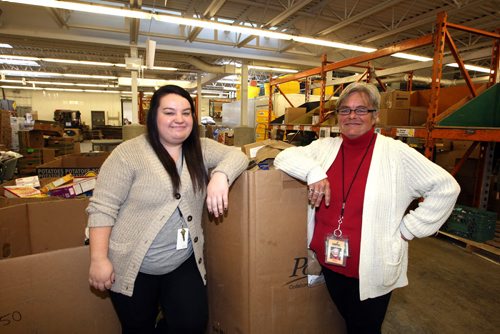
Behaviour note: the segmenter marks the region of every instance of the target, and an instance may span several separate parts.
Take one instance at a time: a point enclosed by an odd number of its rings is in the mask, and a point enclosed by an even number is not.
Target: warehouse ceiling
[[[334,1],[330,0],[154,0],[62,1],[66,3],[91,4],[114,8],[133,9],[135,13],[150,14],[143,19],[91,13],[83,11],[14,3],[0,0],[0,43],[10,44],[13,48],[0,48],[0,56],[20,56],[35,57],[35,65],[0,64],[2,87],[17,86],[49,87],[48,82],[90,84],[89,88],[130,91],[130,87],[122,84],[137,68],[139,78],[159,80],[183,80],[188,88],[196,91],[197,79],[200,75],[204,91],[223,91],[233,86],[226,76],[240,74],[242,62],[250,65],[249,78],[261,81],[268,80],[270,75],[283,75],[285,70],[303,71],[321,65],[321,57],[324,53],[329,61],[335,62],[362,54],[362,52],[334,47],[259,36],[224,29],[202,28],[160,20],[156,15],[193,19],[198,21],[213,22],[323,40],[379,49],[433,32],[438,12],[446,11],[449,22],[492,32],[500,27],[500,0],[421,0],[417,1],[385,0]],[[490,68],[492,39],[458,30],[450,32],[466,64]],[[409,72],[416,61],[385,56],[370,63],[375,69],[402,68]],[[137,67],[137,59],[142,59],[146,65],[146,44],[156,42],[154,61],[154,68]],[[46,76],[32,77],[29,73],[13,76],[7,70],[82,75],[78,77],[59,76],[55,78]],[[444,67],[443,78],[451,80],[461,78],[457,68]],[[409,53],[432,58],[433,52],[432,46],[409,51]],[[74,60],[111,63],[106,66],[91,64],[56,62],[50,59]],[[364,69],[350,67],[335,72],[333,77],[351,75]],[[428,68],[414,69],[414,76],[430,77],[432,71]],[[30,1],[48,6],[59,1]],[[472,71],[471,77],[480,77],[488,74]],[[155,87],[140,86],[139,90],[152,91]],[[275,70],[254,68],[259,66],[271,67]],[[153,81],[153,86],[165,81]],[[55,88],[64,86],[51,84]],[[91,77],[96,75],[110,78]]]

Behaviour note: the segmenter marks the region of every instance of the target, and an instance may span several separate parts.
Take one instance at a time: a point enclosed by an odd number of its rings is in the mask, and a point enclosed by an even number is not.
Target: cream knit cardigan
[[[203,255],[204,238],[201,224],[206,192],[194,192],[185,160],[181,175],[181,184],[179,192],[173,195],[171,179],[147,140],[144,134],[121,144],[113,150],[100,169],[95,190],[87,208],[88,217],[88,227],[112,226],[108,255],[114,266],[115,280],[111,290],[129,296],[133,293],[135,279],[147,250],[164,224],[178,206],[188,226],[197,264],[201,276],[206,283],[206,273]],[[248,162],[246,155],[236,148],[223,145],[211,139],[201,138],[201,143],[205,167],[226,174],[230,185],[247,168]]]
[[[450,215],[460,191],[459,185],[449,173],[403,142],[378,134],[374,149],[366,185],[362,217],[361,245],[359,270],[360,300],[372,298],[386,294],[396,288],[407,285],[408,243],[401,238],[401,233],[407,240],[429,236],[435,233]],[[327,171],[335,159],[342,143],[342,138],[340,137],[319,139],[304,147],[292,147],[281,152],[275,159],[274,165],[293,177],[311,184],[327,177]],[[308,244],[310,243],[314,229],[315,209],[308,206]],[[425,199],[416,209],[404,214],[410,203],[419,196]]]

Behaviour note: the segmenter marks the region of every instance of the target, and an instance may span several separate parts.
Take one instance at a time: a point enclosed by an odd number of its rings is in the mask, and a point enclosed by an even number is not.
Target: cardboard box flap
[[[283,150],[289,147],[295,146],[282,141],[276,140],[267,139],[267,140],[262,141],[245,145],[242,148],[243,152],[251,159],[256,161],[257,163],[265,160],[270,158],[274,158]]]
[[[71,200],[58,201],[36,202],[27,204],[30,229],[31,250],[33,254],[58,249],[81,246],[84,244],[85,237],[84,232],[87,221],[87,217],[85,210],[88,204],[88,199],[73,199]]]
[[[0,259],[26,255],[31,253],[30,233],[27,204],[21,204],[5,208],[0,208],[0,246],[1,248]]]
[[[2,273],[7,271],[10,275],[0,275],[0,284],[3,289],[0,307],[3,311],[2,318],[2,333],[8,334],[27,333],[70,333],[75,334],[120,333],[120,325],[114,311],[111,303],[106,293],[98,293],[90,289],[87,281],[89,264],[89,252],[87,247],[78,247],[0,261]]]

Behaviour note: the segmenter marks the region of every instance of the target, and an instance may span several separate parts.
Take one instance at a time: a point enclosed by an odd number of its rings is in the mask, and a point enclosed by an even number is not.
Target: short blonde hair
[[[377,88],[374,84],[362,82],[353,82],[344,88],[337,101],[337,108],[341,106],[344,101],[351,95],[354,93],[364,93],[369,99],[370,107],[379,111],[380,107],[380,94]]]

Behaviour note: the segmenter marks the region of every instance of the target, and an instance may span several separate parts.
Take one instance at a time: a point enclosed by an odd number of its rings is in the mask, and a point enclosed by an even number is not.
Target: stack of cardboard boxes
[[[6,110],[0,110],[0,150],[4,150],[6,151],[11,149],[12,143],[12,130],[10,118],[11,118],[10,113],[10,111]]]
[[[410,92],[400,91],[397,90],[393,91],[381,93],[380,107],[379,118],[379,126],[398,126],[409,125],[410,110]]]

